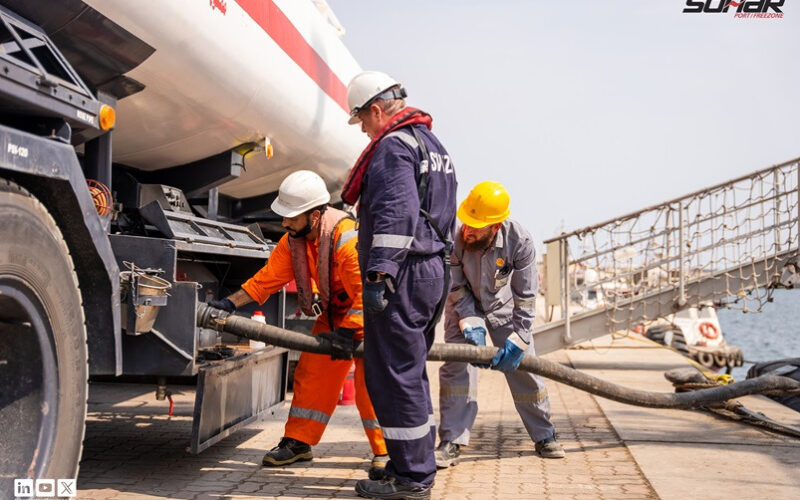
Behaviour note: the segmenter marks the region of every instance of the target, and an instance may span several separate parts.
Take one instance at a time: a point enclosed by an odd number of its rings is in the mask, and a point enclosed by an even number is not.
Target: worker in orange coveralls
[[[294,376],[294,397],[283,437],[277,446],[265,454],[262,463],[266,466],[281,466],[313,459],[311,446],[318,444],[337,404],[340,392],[352,362],[354,349],[363,338],[362,286],[356,247],[357,237],[356,222],[344,212],[328,206],[330,195],[323,179],[313,171],[301,170],[288,176],[280,186],[278,196],[271,206],[273,211],[284,218],[282,224],[288,231],[279,241],[264,268],[242,285],[242,289],[226,298],[209,302],[211,306],[231,312],[254,300],[261,304],[292,280],[296,281],[301,309],[308,315],[318,315],[312,333],[329,339],[333,348],[330,356],[305,352],[301,354]],[[374,455],[369,471],[369,479],[381,479],[388,459],[386,445],[365,385],[362,359],[355,359],[356,404]]]

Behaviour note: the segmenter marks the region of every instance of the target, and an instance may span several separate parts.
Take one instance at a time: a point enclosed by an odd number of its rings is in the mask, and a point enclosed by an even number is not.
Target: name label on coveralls
[[[445,174],[449,174],[453,173],[453,169],[449,155],[442,155],[436,152],[430,152],[429,154],[431,162],[431,171],[434,172],[444,171]]]

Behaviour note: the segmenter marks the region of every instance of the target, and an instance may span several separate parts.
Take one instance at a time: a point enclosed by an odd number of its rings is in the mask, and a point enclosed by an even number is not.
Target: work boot
[[[262,465],[267,466],[284,466],[299,461],[307,461],[312,460],[313,456],[311,448],[308,444],[289,438],[285,437],[281,439],[278,445],[265,454],[262,460]]]
[[[359,496],[367,498],[384,499],[410,499],[415,500],[420,499],[425,500],[430,499],[432,486],[422,487],[411,487],[399,483],[392,477],[388,476],[378,480],[360,480],[356,482],[355,490]]]
[[[565,458],[565,453],[561,445],[556,440],[555,436],[551,436],[551,437],[541,440],[535,443],[535,451],[540,454],[543,458]]]
[[[386,464],[388,463],[389,459],[388,453],[381,455],[374,455],[372,460],[368,474],[369,479],[374,480],[381,480],[384,476]]]
[[[460,454],[460,445],[447,441],[442,441],[436,449],[434,453],[436,462],[437,469],[442,469],[457,465]]]

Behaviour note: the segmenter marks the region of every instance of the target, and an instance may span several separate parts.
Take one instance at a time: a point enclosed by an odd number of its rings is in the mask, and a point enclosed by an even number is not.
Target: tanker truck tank
[[[118,98],[112,162],[144,172],[156,172],[188,164],[202,169],[202,160],[244,146],[245,166],[236,176],[228,175],[218,187],[221,195],[240,200],[276,192],[281,180],[295,169],[310,169],[320,174],[335,194],[368,139],[357,128],[347,124],[346,83],[361,69],[340,38],[341,27],[328,21],[331,16],[318,8],[319,2],[283,0],[218,0],[210,2],[191,1],[63,0],[60,9],[51,9],[47,0],[5,0],[1,3],[46,29],[87,83]],[[157,174],[144,175],[148,182],[160,182]],[[272,145],[273,158],[264,153],[266,144]]]

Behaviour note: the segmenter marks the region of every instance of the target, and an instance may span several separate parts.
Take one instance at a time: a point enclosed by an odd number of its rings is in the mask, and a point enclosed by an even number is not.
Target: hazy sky
[[[782,20],[736,19],[732,14],[683,14],[684,0],[529,1],[328,0],[347,33],[343,40],[364,69],[383,70],[401,81],[409,91],[408,103],[432,113],[435,132],[453,157],[459,180],[459,202],[477,181],[500,181],[511,191],[513,216],[525,224],[539,241],[554,235],[562,220],[568,230],[596,223],[715,183],[800,156],[800,2],[787,0]]]

